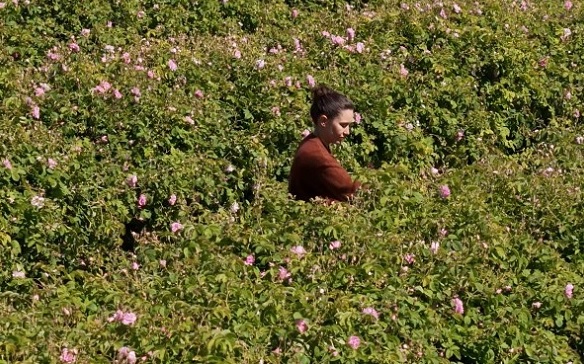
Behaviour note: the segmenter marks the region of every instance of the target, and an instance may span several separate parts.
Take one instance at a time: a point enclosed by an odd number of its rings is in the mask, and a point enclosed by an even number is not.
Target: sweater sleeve
[[[353,181],[347,171],[337,163],[326,163],[315,177],[319,179],[318,183],[327,191],[327,195],[334,199],[341,201],[347,201],[352,194],[359,188],[360,184],[358,181]]]

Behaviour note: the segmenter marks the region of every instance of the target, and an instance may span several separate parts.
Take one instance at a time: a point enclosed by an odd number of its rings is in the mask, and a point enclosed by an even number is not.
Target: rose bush
[[[178,0],[74,3],[66,0],[0,1],[0,63],[0,247],[0,362],[176,363],[309,362],[375,363],[416,362],[439,363],[582,362],[584,313],[583,205],[582,66],[582,3],[485,0],[481,2],[282,0],[266,2],[236,0],[191,2]],[[370,188],[359,192],[352,205],[307,204],[288,199],[286,183],[292,156],[309,122],[310,87],[322,81],[353,98],[360,119],[346,142],[333,150],[343,164]],[[143,228],[129,234],[135,241],[134,251],[121,250],[126,225],[137,223]]]

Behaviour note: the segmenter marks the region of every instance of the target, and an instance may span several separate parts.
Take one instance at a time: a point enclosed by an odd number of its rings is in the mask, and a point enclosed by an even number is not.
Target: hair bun
[[[347,109],[354,110],[354,106],[351,100],[349,100],[346,96],[324,84],[320,84],[312,88],[313,101],[310,112],[313,121],[316,121],[322,114],[330,118],[334,118],[342,111]]]
[[[336,92],[324,84],[320,84],[316,86],[312,89],[313,100],[314,99],[318,99],[335,93]]]

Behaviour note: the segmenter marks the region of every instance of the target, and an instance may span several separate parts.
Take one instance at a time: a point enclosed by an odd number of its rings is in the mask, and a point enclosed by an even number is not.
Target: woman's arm
[[[349,199],[362,184],[358,181],[353,181],[347,171],[337,163],[328,163],[322,167],[321,171],[315,177],[319,180],[316,182],[321,185],[326,193],[327,197],[329,197],[339,201],[348,201]]]

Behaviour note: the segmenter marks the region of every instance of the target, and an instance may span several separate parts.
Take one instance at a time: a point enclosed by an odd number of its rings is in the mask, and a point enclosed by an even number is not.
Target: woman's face
[[[341,142],[344,138],[350,134],[350,127],[354,122],[354,110],[346,109],[340,112],[334,119],[330,119],[323,115],[319,120],[318,126],[323,130],[319,132],[319,136],[328,144],[336,144]]]

